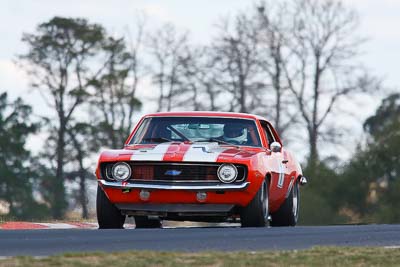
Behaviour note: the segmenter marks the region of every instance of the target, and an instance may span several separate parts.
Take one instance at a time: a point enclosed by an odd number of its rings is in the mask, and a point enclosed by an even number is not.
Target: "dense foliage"
[[[343,207],[347,207],[351,210],[364,221],[369,222],[377,222],[394,223],[400,221],[400,212],[397,206],[400,200],[399,189],[400,191],[400,178],[399,180],[400,169],[400,94],[396,93],[389,96],[383,100],[375,115],[367,119],[364,125],[368,138],[367,144],[356,152],[353,158],[345,169],[342,183],[344,196],[343,203]]]
[[[37,125],[32,122],[31,115],[32,109],[19,98],[11,103],[8,97],[7,93],[1,93],[0,96],[0,199],[5,207],[9,209],[8,216],[16,218],[36,218],[46,216],[47,209],[45,205],[38,204],[33,195],[33,189],[36,183],[40,183],[39,175],[36,171],[35,160],[31,155],[29,151],[25,148],[25,144],[28,138],[37,131]]]

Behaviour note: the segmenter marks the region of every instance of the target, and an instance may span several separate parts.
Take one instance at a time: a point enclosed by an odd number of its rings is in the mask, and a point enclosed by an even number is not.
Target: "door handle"
[[[284,164],[288,163],[288,160],[282,160],[283,165]]]

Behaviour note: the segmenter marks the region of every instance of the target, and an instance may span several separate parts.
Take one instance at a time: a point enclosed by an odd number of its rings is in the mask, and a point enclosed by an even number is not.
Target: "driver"
[[[224,134],[223,135],[223,140],[227,142],[239,143],[240,144],[245,142],[247,137],[246,130],[245,132],[245,128],[243,125],[231,123],[227,123],[229,124],[225,124],[223,130]]]

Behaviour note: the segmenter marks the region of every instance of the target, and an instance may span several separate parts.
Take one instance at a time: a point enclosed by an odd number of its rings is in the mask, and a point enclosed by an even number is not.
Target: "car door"
[[[280,139],[275,130],[268,122],[265,121],[261,123],[263,129],[263,133],[265,137],[268,144],[266,148],[271,152],[267,153],[266,160],[266,166],[267,170],[271,175],[269,187],[269,195],[270,211],[273,212],[277,210],[286,197],[287,192],[291,182],[291,172],[289,166],[290,159],[290,155],[285,149],[282,145]],[[279,151],[275,150],[270,146],[275,142],[279,143],[280,147],[281,147]]]

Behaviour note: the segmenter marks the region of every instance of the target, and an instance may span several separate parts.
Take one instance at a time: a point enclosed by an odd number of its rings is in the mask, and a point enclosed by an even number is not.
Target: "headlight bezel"
[[[233,164],[229,164],[225,163],[221,165],[220,165],[217,171],[217,176],[219,180],[223,183],[228,184],[232,183],[236,181],[238,175],[238,171],[237,167]],[[230,180],[226,180],[220,177],[222,177],[221,171],[222,172],[224,168],[230,168],[234,171],[234,175],[233,178],[229,179]]]
[[[131,178],[132,173],[132,169],[130,165],[128,163],[124,162],[118,162],[113,165],[111,170],[112,178],[116,181],[122,182],[126,181]],[[115,174],[117,166],[118,168],[119,166],[123,166],[127,167],[128,173],[125,178],[121,179],[116,177],[118,176]]]

